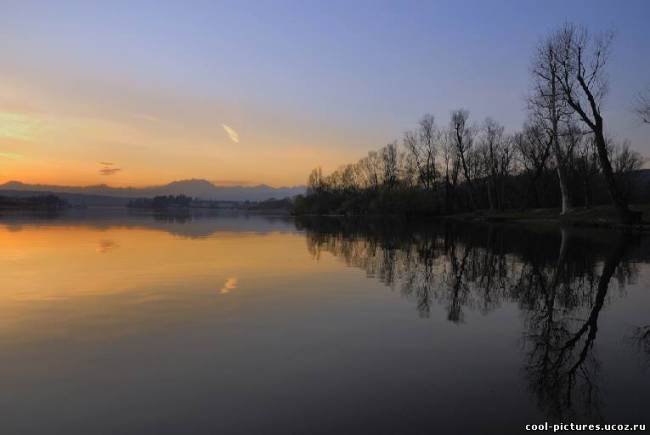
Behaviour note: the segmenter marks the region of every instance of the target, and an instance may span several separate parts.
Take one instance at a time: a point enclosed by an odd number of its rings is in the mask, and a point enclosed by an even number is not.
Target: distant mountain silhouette
[[[165,185],[140,188],[128,187],[112,187],[105,184],[86,186],[64,186],[33,184],[28,184],[17,181],[10,181],[0,185],[0,190],[7,191],[21,191],[94,195],[127,198],[152,197],[162,195],[183,195],[209,200],[234,201],[260,201],[272,198],[279,198],[291,197],[305,192],[305,186],[282,187],[276,188],[264,184],[253,186],[218,186],[206,180],[200,179],[190,179],[171,182]]]

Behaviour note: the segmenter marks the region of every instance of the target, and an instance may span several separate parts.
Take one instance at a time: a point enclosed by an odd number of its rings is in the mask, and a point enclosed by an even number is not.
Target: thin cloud
[[[116,167],[113,166],[116,165],[112,162],[99,162],[99,164],[103,166],[99,171],[99,174],[104,176],[108,176],[113,175],[121,171],[123,169]]]
[[[107,176],[113,175],[123,170],[120,168],[114,168],[106,167],[99,170],[100,175]]]
[[[222,124],[222,126],[225,131],[228,135],[232,142],[237,143],[239,143],[239,135],[237,131],[225,124]]]

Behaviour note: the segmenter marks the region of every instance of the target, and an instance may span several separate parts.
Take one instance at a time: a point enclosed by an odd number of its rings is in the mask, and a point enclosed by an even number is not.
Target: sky
[[[426,113],[434,114],[439,125],[447,125],[451,109],[464,107],[478,124],[488,115],[515,132],[526,119],[525,102],[530,80],[529,67],[535,46],[544,36],[567,21],[586,26],[593,32],[614,30],[615,40],[608,70],[610,89],[603,107],[608,134],[631,141],[632,147],[650,157],[650,129],[635,118],[632,108],[639,92],[650,87],[650,0],[603,1],[263,1],[61,1],[0,0],[0,181],[76,185],[99,184],[142,186],[189,178],[203,178],[219,184],[265,184],[280,186],[304,184],[310,170],[319,165],[327,172],[399,138]]]

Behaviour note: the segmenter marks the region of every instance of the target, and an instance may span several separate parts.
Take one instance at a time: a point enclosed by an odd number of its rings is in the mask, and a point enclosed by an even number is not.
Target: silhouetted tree
[[[318,168],[313,169],[308,178],[307,187],[307,192],[310,193],[320,192],[324,187],[323,177],[322,170],[319,166]]]
[[[646,124],[650,124],[650,89],[644,93],[642,93],[638,96],[638,100],[637,104],[636,111],[641,120]]]
[[[450,139],[448,135],[443,136],[441,149],[444,178],[444,208],[446,213],[450,213],[454,209],[456,189],[458,182],[458,178],[460,170],[460,160]]]
[[[614,176],[618,186],[621,195],[625,201],[629,202],[632,194],[633,186],[633,181],[630,174],[642,168],[644,160],[640,154],[630,148],[630,144],[628,140],[618,143],[610,139],[607,143],[608,151],[612,164]]]
[[[599,172],[599,165],[594,143],[593,138],[583,136],[576,145],[574,152],[574,158],[572,166],[574,170],[576,179],[581,181],[583,196],[583,204],[585,208],[590,208],[592,204],[592,181]]]
[[[544,129],[548,137],[548,142],[552,147],[558,178],[561,195],[561,215],[566,213],[572,208],[568,175],[568,162],[570,157],[561,146],[560,139],[560,124],[567,115],[567,109],[561,94],[560,75],[560,63],[554,41],[552,38],[538,45],[532,65],[533,93],[529,100],[529,106],[532,116],[535,120],[535,124]]]
[[[386,187],[390,189],[394,188],[398,184],[399,173],[397,145],[396,143],[389,143],[386,147],[382,148],[381,152],[383,171],[383,182]]]
[[[441,140],[441,133],[437,127],[433,116],[427,113],[419,122],[417,130],[411,131],[405,133],[403,142],[410,160],[416,171],[418,182],[426,189],[433,189],[437,177],[436,156],[438,147]]]
[[[601,168],[609,193],[622,221],[631,222],[640,219],[640,214],[631,212],[628,207],[628,203],[617,184],[608,153],[604,129],[604,121],[601,108],[602,101],[607,91],[607,83],[605,73],[605,68],[608,58],[612,35],[604,35],[591,37],[586,30],[573,25],[567,24],[551,36],[547,42],[558,65],[557,75],[562,94],[562,98],[566,103],[592,132]]]
[[[521,133],[516,134],[513,138],[514,145],[517,150],[520,161],[529,179],[529,184],[528,191],[532,198],[533,207],[540,207],[540,203],[537,185],[539,179],[547,168],[548,163],[551,150],[552,140],[546,133],[543,126],[539,123],[525,123]]]
[[[474,129],[468,125],[469,111],[463,109],[459,109],[452,112],[450,124],[450,136],[460,162],[463,175],[469,187],[469,201],[471,209],[476,209],[475,195],[472,159],[472,150],[474,138]]]

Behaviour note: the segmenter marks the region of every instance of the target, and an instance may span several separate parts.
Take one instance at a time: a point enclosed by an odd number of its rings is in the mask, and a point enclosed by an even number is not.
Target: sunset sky
[[[399,137],[427,111],[435,115],[440,125],[447,125],[450,110],[465,106],[477,123],[490,115],[514,131],[524,122],[530,58],[537,41],[565,21],[586,25],[592,30],[615,30],[616,36],[609,68],[610,92],[605,103],[609,134],[630,139],[634,148],[650,156],[650,130],[635,119],[632,109],[637,92],[650,87],[650,1],[509,1],[505,2],[250,1],[55,1],[3,0],[0,18],[0,183],[16,180],[32,183],[69,184],[153,185],[186,178],[204,178],[220,184],[269,184],[274,186],[303,184],[311,168],[320,165],[327,172]]]

